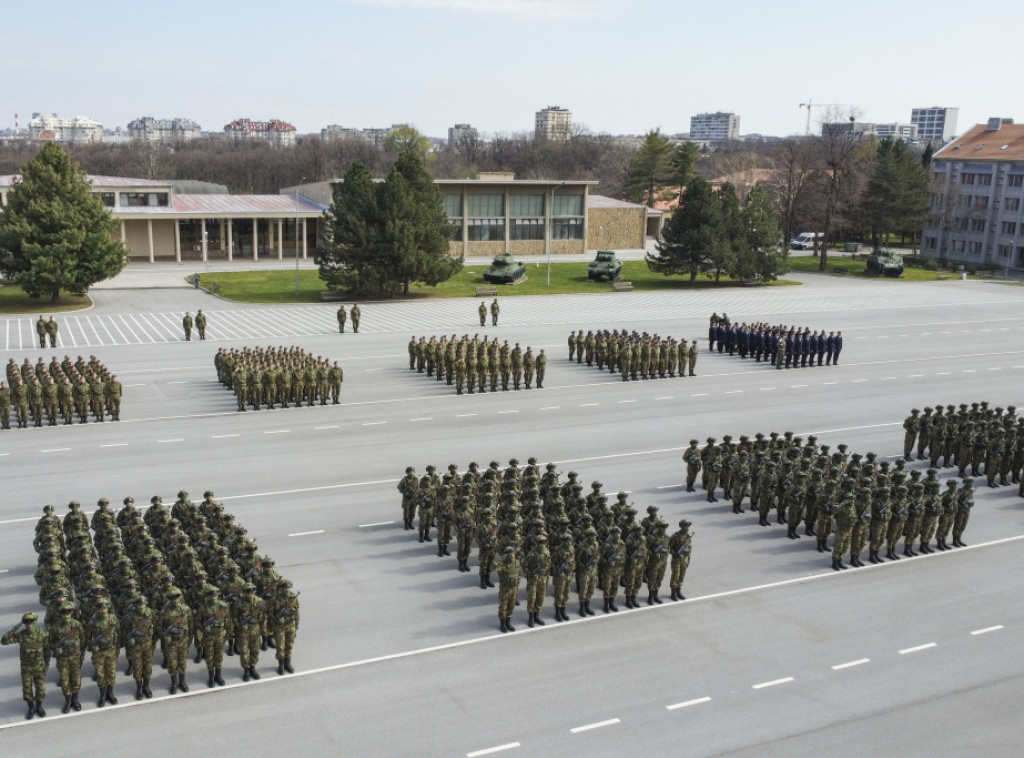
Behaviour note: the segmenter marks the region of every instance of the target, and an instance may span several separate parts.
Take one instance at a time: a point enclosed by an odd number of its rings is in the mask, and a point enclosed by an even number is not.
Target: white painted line
[[[365,372],[372,372],[379,371],[382,369],[380,368],[367,368],[369,369],[364,369]]]
[[[0,453],[0,457],[5,457],[10,456],[10,453]]]
[[[418,417],[420,418],[414,418],[408,420],[411,422],[415,422],[432,421],[434,417]]]
[[[599,404],[597,403],[584,403],[586,404],[581,404],[577,407],[591,407],[596,406]]]
[[[570,732],[574,734],[589,730],[603,727],[620,723],[620,719],[618,718],[611,719],[582,726],[570,729]]]
[[[287,535],[290,537],[294,537],[314,535],[320,534],[324,533],[324,530],[320,530],[308,531],[304,532],[294,533]]]
[[[620,404],[634,403],[638,401],[635,399],[629,399],[627,400],[623,400],[617,401],[619,405]]]
[[[514,414],[520,412],[517,410],[505,410],[503,411],[497,411],[498,415],[509,414]]]
[[[522,745],[518,742],[513,742],[489,748],[466,753],[467,758],[476,758],[487,755],[506,750],[516,748]]]
[[[946,372],[936,372],[936,375],[949,375],[952,373],[948,371],[944,371]]]
[[[358,528],[367,528],[385,525],[395,524],[396,522],[392,520],[392,521],[377,522],[365,524],[358,525]]]
[[[787,677],[778,679],[753,685],[752,686],[753,689],[758,689],[765,688],[773,686],[790,682],[794,681],[793,677]]]
[[[1024,369],[1024,365],[1015,365],[1011,367],[1013,368],[1016,369]]]
[[[659,486],[655,489],[661,490],[663,489],[676,488],[684,486],[684,484],[670,484],[672,485],[667,485]]]
[[[174,381],[168,381],[167,384],[184,384],[188,382],[184,380],[176,380]]]
[[[760,390],[758,391],[772,391],[776,390],[776,387],[763,387],[758,389]]]
[[[909,648],[902,649],[897,652],[902,655],[907,654],[931,648],[937,646],[937,643],[933,642],[925,644],[916,646]]]
[[[913,374],[909,375],[909,378],[923,378],[924,375],[920,374]]]
[[[314,427],[314,430],[322,430],[335,429],[340,427],[337,425],[330,425],[328,426],[318,426]]]
[[[560,409],[560,406],[548,406],[544,407],[542,407],[538,410],[544,411],[549,410],[556,410]]]
[[[374,422],[366,422],[362,424],[362,426],[383,425],[387,423],[386,421],[376,421]]]
[[[124,384],[124,387],[128,388],[131,387],[139,387],[146,386],[146,384],[144,383],[131,383],[129,384]]]
[[[732,390],[730,391],[726,391],[725,395],[726,394],[740,394],[744,392],[743,390]]]
[[[1003,629],[1003,625],[998,625],[972,631],[969,633],[972,635],[978,635],[987,633]]]
[[[963,370],[962,373],[976,373],[976,370],[970,369],[966,370]]]
[[[469,413],[465,414],[456,414],[455,418],[473,417],[479,415],[476,413]]]
[[[695,393],[697,394],[692,394],[691,397],[698,397],[707,396],[710,394],[708,393]]]
[[[44,449],[39,452],[43,453],[60,452],[68,451],[72,448],[68,448],[63,448]]]
[[[711,698],[707,696],[666,706],[666,710],[673,710],[707,702],[711,700]]]
[[[284,429],[282,430],[267,430],[262,433],[266,434],[275,434],[290,433],[291,429]]]
[[[799,384],[797,385],[790,385],[789,389],[790,388],[792,389],[801,388],[805,388],[809,385],[803,384]]]
[[[224,434],[220,435],[212,435],[212,439],[232,438],[241,436],[238,434]]]
[[[672,400],[674,396],[662,396],[660,397],[656,397],[655,399],[656,401],[667,400]]]
[[[839,670],[857,666],[865,664],[870,662],[870,659],[866,658],[863,658],[852,661],[832,666],[832,670]]]
[[[9,569],[0,569],[0,573],[8,573],[9,571]]]
[[[100,448],[106,448],[119,447],[128,446],[128,443],[110,443],[106,444],[100,445]]]
[[[166,443],[183,442],[185,438],[174,438],[172,439],[157,440],[158,444],[162,443]]]
[[[986,370],[991,371],[1000,371],[1001,369],[1001,367],[990,367]]]
[[[856,380],[851,380],[851,383],[861,383],[869,381],[866,379],[854,379]]]
[[[898,377],[894,377],[890,376],[891,377],[883,377],[882,376],[881,381],[887,381],[896,380],[897,378]]]

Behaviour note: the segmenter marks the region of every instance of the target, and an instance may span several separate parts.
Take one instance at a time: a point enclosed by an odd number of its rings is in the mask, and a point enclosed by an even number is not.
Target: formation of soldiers
[[[588,331],[585,335],[582,330],[570,332],[568,339],[569,359],[581,364],[585,361],[588,367],[596,363],[599,370],[604,370],[606,366],[611,374],[619,372],[623,381],[656,378],[694,376],[698,353],[698,346],[696,338],[688,343],[686,339],[676,340],[672,337],[662,337],[623,329]]]
[[[48,339],[50,348],[56,347],[56,342],[59,329],[58,324],[52,315],[46,320],[41,314],[35,325],[40,348],[46,348]]]
[[[41,356],[33,367],[28,358],[19,366],[12,357],[6,367],[6,382],[0,380],[0,427],[9,430],[13,411],[18,428],[27,428],[31,420],[35,427],[42,427],[44,420],[52,427],[62,420],[64,424],[72,425],[77,414],[80,423],[87,423],[89,414],[98,422],[105,421],[108,414],[113,421],[119,421],[123,385],[94,355],[86,362],[80,355],[74,363],[66,354],[60,363],[54,355],[48,365]]]
[[[732,324],[725,312],[721,317],[714,313],[710,317],[708,350],[716,349],[719,354],[727,353],[731,356],[738,353],[741,358],[753,357],[756,362],[767,362],[779,369],[838,364],[843,345],[842,331],[829,332],[826,336],[825,330],[813,331],[806,327],[797,327],[783,324],[773,325],[763,322],[748,324]]]
[[[1024,498],[1024,417],[1017,416],[1015,406],[990,408],[987,401],[968,404],[925,407],[923,413],[915,407],[904,421],[904,460],[910,463],[916,450],[917,460],[928,460],[932,468],[956,467],[960,477],[965,477],[969,466],[972,477],[978,477],[983,467],[988,486],[994,488],[1018,483],[1018,494]]]
[[[611,505],[596,480],[585,497],[576,471],[570,471],[563,483],[554,463],[547,464],[542,474],[534,457],[522,469],[514,458],[503,471],[497,460],[482,472],[474,461],[463,475],[453,463],[441,477],[432,464],[420,478],[410,466],[397,486],[402,496],[403,525],[406,530],[417,528],[420,543],[429,543],[435,526],[438,557],[450,555],[451,543],[455,539],[458,571],[469,572],[473,542],[477,544],[480,589],[493,588],[492,573],[497,573],[499,588],[499,624],[502,632],[515,631],[512,619],[521,581],[525,578],[528,627],[546,624],[540,615],[547,593],[548,577],[552,579],[555,620],[568,622],[567,607],[571,585],[575,582],[580,617],[595,615],[589,606],[596,588],[603,592],[604,613],[619,611],[615,603],[621,585],[624,589],[627,607],[639,607],[638,595],[643,584],[647,585],[647,604],[662,604],[659,594],[668,568],[672,600],[684,600],[681,589],[690,558],[693,537],[688,520],[683,519],[672,535],[654,505],[647,508],[647,516],[637,521],[637,511],[622,491]]]
[[[542,348],[536,356],[528,345],[524,352],[518,342],[511,348],[507,339],[501,344],[496,336],[492,341],[486,336],[464,334],[461,338],[452,333],[451,337],[411,337],[408,346],[409,369],[455,386],[457,394],[487,391],[488,384],[492,393],[498,391],[499,377],[502,391],[532,389],[535,380],[537,389],[542,388],[546,372],[547,356]]]
[[[235,349],[220,348],[213,359],[218,379],[225,387],[235,393],[238,410],[245,412],[250,405],[255,411],[265,407],[272,409],[278,404],[283,408],[288,408],[290,404],[313,406],[318,400],[320,405],[326,405],[329,400],[338,405],[343,377],[343,370],[337,362],[313,355],[300,348],[293,347],[262,347]]]
[[[833,570],[847,569],[842,560],[848,551],[850,566],[864,566],[859,557],[867,546],[870,563],[884,562],[880,552],[884,546],[886,559],[899,560],[898,543],[903,540],[903,556],[934,552],[930,544],[934,536],[938,551],[965,546],[962,538],[973,504],[973,478],[967,476],[958,490],[956,479],[948,479],[944,493],[935,468],[928,469],[923,480],[920,470],[907,471],[901,458],[894,463],[879,461],[873,452],[848,454],[846,444],[839,444],[834,454],[811,434],[805,442],[791,432],[771,433],[767,438],[760,432],[752,440],[744,434],[736,444],[727,434],[720,445],[711,437],[702,449],[694,439],[682,455],[687,468],[686,490],[693,493],[698,472],[709,502],[717,502],[716,491],[721,488],[723,498],[731,501],[733,513],[743,514],[743,501],[750,496],[750,510],[758,512],[760,526],[770,526],[770,515],[774,509],[777,523],[787,525],[787,536],[795,541],[802,522],[804,536],[815,536],[817,552],[829,552],[828,538],[834,531],[835,537],[831,551]],[[952,546],[946,541],[952,531]]]
[[[118,703],[113,691],[120,651],[124,649],[128,663],[126,674],[135,677],[137,699],[153,697],[150,686],[156,644],[160,646],[170,678],[170,694],[189,691],[184,672],[191,645],[195,652],[194,662],[206,661],[209,687],[224,685],[222,666],[224,654],[239,654],[245,681],[261,678],[256,668],[260,651],[275,648],[278,674],[293,673],[292,650],[299,623],[299,602],[290,582],[277,574],[272,557],[259,555],[255,543],[208,490],[197,506],[183,490],[169,510],[156,495],[143,513],[129,496],[116,513],[104,497],[90,519],[75,500],[62,520],[48,504],[36,526],[34,546],[39,558],[35,578],[45,610],[45,631],[36,626],[37,615],[31,611],[1,639],[3,644],[21,644],[23,697],[29,704],[28,718],[44,716],[45,676],[52,655],[55,659],[64,700],[63,711],[80,710],[81,668],[86,651],[90,653],[100,694],[97,706]]]

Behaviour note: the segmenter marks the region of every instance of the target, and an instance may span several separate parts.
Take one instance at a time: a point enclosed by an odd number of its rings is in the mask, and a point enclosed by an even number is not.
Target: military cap
[[[428,465],[425,470],[429,473],[433,473],[436,471],[436,467],[432,465]]]
[[[574,479],[578,477],[578,472],[574,471],[569,471],[567,475],[568,479]]]
[[[933,409],[931,407],[927,406],[924,408],[924,412],[927,413],[931,413]]]
[[[546,543],[547,543],[548,540],[546,535],[542,533],[538,535],[537,535],[535,539],[536,542],[541,544]]]
[[[209,490],[208,490],[203,493],[203,498],[209,497],[213,497],[214,495],[213,491]]]
[[[515,553],[515,549],[514,545],[509,545],[504,548],[504,553],[509,554],[513,554]]]
[[[679,526],[683,528],[689,527],[691,524],[690,520],[683,519],[679,521]]]
[[[948,479],[946,483],[947,488],[955,488],[957,485],[957,481],[954,479]]]
[[[746,435],[741,435],[739,439],[741,442],[745,442],[749,440],[749,437]]]
[[[601,482],[597,480],[593,481],[591,486],[596,489],[600,488],[603,486]]]
[[[710,437],[705,441],[709,444],[714,444],[716,440],[712,437]]]
[[[154,504],[161,503],[161,497],[158,495],[154,495],[151,499],[151,504]]]
[[[43,512],[46,514],[52,514],[53,512],[53,506],[48,504],[43,507]]]
[[[532,456],[528,458],[528,465],[535,465],[537,464],[537,460],[536,458]]]
[[[106,498],[102,498],[98,501],[98,505],[102,506],[107,505],[109,504],[109,500]]]
[[[145,594],[139,593],[134,599],[135,602],[139,604],[144,604],[142,605],[148,604],[148,599]]]
[[[182,498],[187,498],[188,496],[188,492],[184,490],[181,490],[177,493],[177,497]]]
[[[778,438],[780,433],[773,431],[769,433],[769,437],[774,440]]]
[[[22,619],[22,624],[27,624],[34,623],[38,618],[37,613],[30,611],[23,614]]]
[[[448,466],[448,470],[451,471],[456,471],[457,469],[457,465],[455,464],[449,464]]]
[[[974,480],[973,477],[967,476],[969,477],[964,477],[963,480],[964,485],[973,485]]]
[[[509,466],[513,466],[514,467],[519,465],[519,463],[517,459],[513,458],[509,460]]]
[[[243,590],[246,592],[254,592],[256,588],[254,584],[250,582],[246,582],[243,586]]]
[[[168,597],[174,598],[177,597],[181,597],[183,593],[182,593],[181,589],[176,586],[172,586],[172,587],[168,589],[167,593]]]
[[[1013,405],[1008,405],[1006,409],[1006,411],[1009,415],[1013,415],[1016,411],[1016,407]]]
[[[123,503],[124,505],[133,504],[134,502],[134,498],[130,496],[123,498]]]
[[[912,479],[916,480],[920,478],[921,472],[918,470],[911,470],[910,475]]]
[[[658,512],[658,510],[657,506],[651,505],[649,505],[646,510],[648,514],[652,515]]]
[[[70,502],[68,507],[73,510],[79,508],[80,504],[78,500],[74,500]]]
[[[470,463],[468,467],[470,471],[475,471],[479,469],[478,463],[474,461]]]
[[[690,441],[690,445],[695,445],[699,444],[698,440],[694,439],[691,439]]]
[[[759,432],[755,434],[755,439],[760,440],[764,439],[764,434],[760,432]]]
[[[920,412],[920,410],[916,408],[915,408],[911,410],[911,414],[914,415],[919,414]]]
[[[405,468],[405,473],[407,474],[414,473],[414,467],[410,466]]]
[[[99,608],[110,607],[110,601],[105,595],[99,595],[95,600],[95,606]]]
[[[732,439],[731,435],[725,434],[727,435],[723,435],[723,442],[730,442]]]
[[[840,452],[845,453],[848,448],[848,446],[844,443],[840,443],[837,447],[837,448]]]
[[[70,602],[62,602],[58,607],[58,611],[62,613],[70,613],[75,611],[76,607],[74,603]]]
[[[495,468],[496,469],[500,467],[500,463],[494,460],[492,460],[489,465],[491,468]]]
[[[546,464],[546,470],[551,471],[555,470],[557,468],[555,464],[553,463],[550,463]]]

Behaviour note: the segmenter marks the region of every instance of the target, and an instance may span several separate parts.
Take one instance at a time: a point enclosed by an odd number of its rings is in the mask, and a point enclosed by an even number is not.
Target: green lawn
[[[960,279],[959,273],[949,272],[940,272],[919,268],[905,267],[903,276],[899,278],[879,277],[866,273],[866,261],[854,259],[849,255],[844,255],[840,253],[830,253],[828,257],[826,274],[837,274],[842,271],[842,275],[875,280],[896,281],[934,281],[938,279]],[[819,273],[819,258],[812,256],[789,257],[790,270],[805,273]]]
[[[74,296],[62,293],[58,304],[51,304],[48,298],[30,298],[19,286],[7,284],[0,287],[0,314],[47,314],[80,310],[91,306],[91,300],[86,296]]]
[[[325,288],[316,270],[299,271],[299,288],[296,296],[296,272],[273,271],[211,273],[201,275],[201,286],[208,287],[213,283],[219,284],[218,295],[235,301],[275,303],[320,302],[320,294]],[[613,291],[610,282],[592,282],[587,279],[587,262],[552,262],[549,288],[547,265],[526,264],[528,280],[516,285],[499,285],[500,296],[548,294],[600,293]],[[664,276],[650,272],[644,261],[625,261],[621,279],[631,282],[637,291],[708,289],[718,287],[734,287],[743,285],[725,277],[719,285],[701,276],[691,285],[685,278]],[[410,298],[475,297],[475,287],[488,284],[482,278],[484,266],[466,267],[450,280],[435,287],[416,285],[411,288]],[[798,282],[780,280],[769,286],[794,285]]]

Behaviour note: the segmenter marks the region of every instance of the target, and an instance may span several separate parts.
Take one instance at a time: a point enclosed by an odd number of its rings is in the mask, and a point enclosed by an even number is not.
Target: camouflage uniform
[[[671,562],[670,585],[673,600],[684,600],[681,589],[690,560],[692,538],[692,534],[689,530],[691,522],[684,519],[679,522],[679,530],[673,534],[669,540],[669,547],[671,555]]]
[[[42,717],[46,715],[43,706],[45,695],[45,678],[50,659],[50,646],[46,632],[34,625],[37,618],[36,613],[28,612],[22,618],[22,622],[0,637],[0,645],[19,644],[23,699],[28,703],[28,712],[25,716],[30,719],[35,715]]]
[[[520,577],[520,566],[514,545],[508,545],[504,549],[497,562],[497,570],[499,581],[499,607],[498,612],[501,632],[516,631],[511,621],[512,615],[516,601]]]

